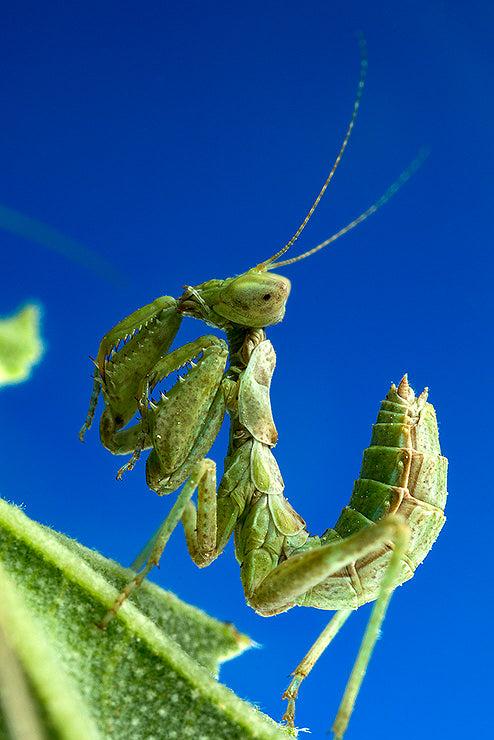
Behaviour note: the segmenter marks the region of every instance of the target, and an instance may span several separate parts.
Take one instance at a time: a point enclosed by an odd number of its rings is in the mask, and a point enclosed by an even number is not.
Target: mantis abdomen
[[[397,388],[393,385],[382,404],[373,431],[370,447],[365,450],[359,478],[355,482],[350,503],[343,510],[334,528],[329,530],[320,538],[310,538],[302,550],[342,540],[392,514],[400,515],[409,525],[410,538],[406,553],[401,562],[401,570],[396,586],[412,577],[416,568],[424,559],[437,538],[445,520],[443,512],[446,501],[447,459],[441,455],[436,418],[433,406],[427,402],[427,390],[416,398],[405,377]],[[331,575],[322,583],[311,589],[298,600],[298,604],[325,609],[354,609],[377,598],[392,552],[392,543],[382,545],[371,553]]]

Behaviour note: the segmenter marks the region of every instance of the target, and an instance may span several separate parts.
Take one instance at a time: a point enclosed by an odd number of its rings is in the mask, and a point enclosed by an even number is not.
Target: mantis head
[[[179,301],[179,310],[184,313],[201,319],[214,326],[221,328],[233,325],[251,328],[262,328],[282,321],[291,286],[290,281],[281,275],[272,274],[265,270],[260,270],[256,267],[248,270],[241,275],[223,280],[211,280],[194,287],[186,286],[185,291]]]

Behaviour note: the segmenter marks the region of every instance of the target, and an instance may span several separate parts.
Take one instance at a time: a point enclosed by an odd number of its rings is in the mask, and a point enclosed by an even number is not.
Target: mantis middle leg
[[[304,579],[310,589],[316,584],[314,580],[320,568],[326,569],[326,578],[340,568],[351,563],[367,554],[380,545],[390,543],[395,546],[386,571],[353,668],[333,726],[334,740],[341,740],[346,730],[363,679],[383,622],[390,599],[400,574],[401,562],[409,541],[409,528],[399,517],[389,516],[346,539],[294,557],[284,562],[263,581],[255,596],[260,607],[277,608],[283,601],[283,595],[294,598]],[[289,701],[284,718],[290,727],[294,727],[295,702],[300,684],[312,669],[317,660],[335,636],[352,611],[344,608],[338,611],[294,672],[294,677],[283,697]],[[288,585],[292,576],[295,584]]]
[[[222,385],[227,352],[223,342],[215,337],[205,336],[181,348],[161,359],[141,384],[139,403],[142,415],[139,438],[132,458],[121,471],[132,468],[145,444],[154,447],[146,465],[147,479],[151,488],[161,494],[173,493],[187,479],[183,489],[168,516],[145,550],[145,557],[139,557],[134,567],[145,565],[120,594],[100,624],[103,628],[107,626],[125,600],[142,582],[152,568],[157,565],[170,535],[180,520],[185,507],[198,486],[201,500],[203,487],[209,487],[210,479],[215,490],[215,467],[212,461],[204,459],[218,432],[225,412],[225,403]],[[189,372],[185,379],[179,380],[157,404],[149,402],[149,391],[165,376],[202,352],[202,356]],[[120,434],[126,434],[131,430],[123,430]]]
[[[145,548],[143,552],[133,563],[133,567],[138,568],[140,563],[144,558],[144,566],[119,594],[101,621],[98,625],[101,629],[105,629],[115,616],[124,602],[142,583],[152,569],[158,565],[169,538],[179,522],[187,505],[197,488],[201,491],[206,482],[209,471],[216,465],[211,460],[206,459],[196,464],[192,474],[185,484],[170,512],[152,539]]]
[[[216,544],[217,521],[216,502],[216,466],[213,460],[206,458],[194,465],[193,470],[168,515],[154,536],[131,566],[140,570],[121,592],[101,621],[98,626],[105,629],[128,597],[139,587],[153,568],[158,565],[167,543],[178,523],[182,520],[190,553],[194,561],[201,567],[208,565],[221,551]],[[219,521],[222,550],[232,532],[237,518],[229,500],[225,499],[226,506],[220,506]],[[198,490],[198,508],[201,524],[198,533],[196,529],[196,508],[190,501],[196,489]]]

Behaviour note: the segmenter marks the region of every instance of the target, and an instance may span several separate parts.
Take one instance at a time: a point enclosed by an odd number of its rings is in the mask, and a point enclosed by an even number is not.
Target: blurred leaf
[[[8,318],[0,319],[0,386],[3,385],[21,382],[29,377],[32,366],[38,362],[42,355],[43,349],[39,328],[40,324],[40,308],[34,304],[28,304],[14,315]]]
[[[125,284],[126,279],[120,271],[97,252],[89,248],[72,238],[66,236],[57,230],[44,223],[8,207],[0,204],[0,229],[43,246],[79,264],[96,273],[102,278],[111,282],[116,285]]]
[[[17,508],[0,500],[0,658],[6,655],[0,675],[0,702],[3,706],[0,736],[33,740],[39,738],[89,739],[94,738],[156,738],[200,738],[204,740],[287,737],[285,732],[271,720],[215,680],[220,662],[241,653],[251,642],[229,625],[215,620],[148,582],[124,605],[105,633],[95,626],[132,572],[67,538],[30,520]],[[28,726],[28,730],[16,728],[16,722]],[[16,691],[9,676],[16,676]],[[8,669],[9,681],[1,680]]]

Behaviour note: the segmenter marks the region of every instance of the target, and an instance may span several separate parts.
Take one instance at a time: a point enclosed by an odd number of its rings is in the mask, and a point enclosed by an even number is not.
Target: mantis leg
[[[115,616],[124,602],[142,583],[153,567],[157,566],[170,537],[179,522],[188,503],[198,487],[200,496],[206,479],[211,475],[211,469],[215,467],[215,463],[207,458],[196,465],[192,474],[186,482],[175,503],[160,528],[144,551],[149,553],[143,568],[125,587],[117,597],[98,625],[101,629],[105,629]],[[134,565],[142,559],[140,555]]]
[[[114,442],[116,442],[122,447],[122,438],[130,431],[132,436],[135,440],[131,457],[124,465],[119,468],[116,475],[116,480],[121,480],[125,472],[133,470],[143,450],[149,446],[148,442],[149,438],[149,424],[147,419],[148,403],[148,391],[146,388],[145,395],[139,398],[139,407],[141,415],[141,421],[138,427],[131,430],[122,430],[114,434]],[[122,448],[126,449],[127,445]]]
[[[383,623],[386,613],[400,570],[402,557],[405,553],[409,540],[409,531],[405,524],[401,524],[394,541],[395,545],[394,551],[383,579],[378,597],[373,608],[363,639],[333,725],[333,732],[334,740],[342,740],[347,727],[363,680]]]
[[[293,604],[296,599],[341,568],[360,559],[382,544],[392,543],[394,547],[392,556],[381,585],[380,591],[365,633],[360,650],[345,691],[333,728],[335,740],[341,740],[348,724],[355,702],[373,650],[393,591],[401,569],[401,562],[409,540],[409,530],[401,518],[391,515],[339,542],[333,543],[295,555],[272,570],[249,597],[250,602],[258,612],[266,614],[276,613]],[[311,668],[325,647],[323,638],[321,644],[316,643]],[[329,637],[332,631],[328,627]]]
[[[80,440],[83,441],[86,433],[91,427],[94,417],[101,388],[101,380],[97,369],[95,369],[92,392],[91,395],[86,419],[80,430],[79,435]]]
[[[240,514],[238,508],[229,496],[217,497],[216,484],[216,467],[213,462],[205,473],[202,483],[198,488],[198,502],[197,509],[190,499],[183,513],[182,520],[189,554],[196,565],[201,568],[209,565],[223,550],[231,535]]]
[[[150,395],[158,383],[172,373],[189,363],[202,352],[207,352],[209,348],[221,346],[222,342],[216,337],[212,335],[205,335],[177,349],[161,358],[146,375],[139,384],[137,395],[138,409],[141,415],[142,421],[133,453],[129,461],[120,468],[117,474],[117,479],[121,479],[124,473],[133,469],[140,456],[141,452],[149,445],[150,421],[149,416],[152,412],[149,407]],[[130,430],[123,430],[115,435],[115,439],[119,435],[128,435]]]
[[[321,655],[332,641],[352,612],[354,610],[348,609],[342,609],[336,613],[311,647],[308,652],[292,674],[293,677],[288,687],[281,698],[286,699],[288,703],[283,719],[290,727],[294,728],[295,710],[295,704],[299,689],[302,682],[308,675]]]
[[[408,528],[398,516],[390,515],[371,526],[366,527],[345,539],[303,552],[295,554],[273,569],[268,574],[248,597],[250,603],[259,613],[267,616],[277,613],[293,606],[297,599],[311,589],[342,568],[369,554],[382,544],[391,543],[398,547],[408,536]]]
[[[214,463],[204,471],[203,484],[198,489],[198,503],[197,510],[192,501],[189,500],[183,512],[182,519],[188,551],[193,561],[200,567],[205,567],[215,558],[217,530],[216,481],[216,467]]]
[[[98,398],[99,390],[103,391],[105,408],[100,427],[101,442],[111,451],[122,455],[122,444],[113,439],[114,434],[124,427],[132,418],[136,411],[136,396],[139,383],[160,357],[167,353],[181,323],[181,315],[177,310],[177,301],[169,296],[162,296],[146,306],[139,309],[121,321],[102,338],[95,363],[96,367],[93,387],[88,414],[80,433],[81,441],[92,423]]]
[[[100,345],[96,361],[98,367],[101,373],[104,373],[105,365],[105,357],[109,355],[114,347],[124,338],[132,335],[155,318],[163,311],[169,311],[176,312],[176,301],[172,298],[168,296],[163,296],[156,299],[152,302],[138,309],[115,325],[103,338]],[[175,321],[168,344],[170,344],[176,333],[180,320],[178,317]]]

